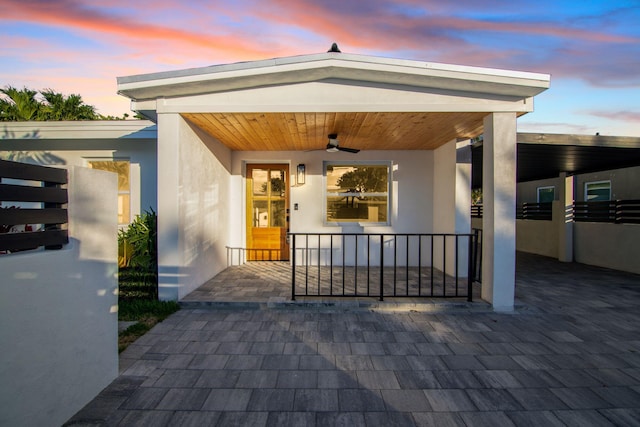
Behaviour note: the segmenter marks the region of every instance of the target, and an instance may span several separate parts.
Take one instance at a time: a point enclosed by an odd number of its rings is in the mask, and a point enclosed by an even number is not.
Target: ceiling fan
[[[326,151],[329,152],[335,152],[342,151],[352,153],[357,153],[361,150],[352,148],[344,147],[339,146],[339,142],[337,138],[337,134],[329,134],[328,137],[329,140],[326,147]]]

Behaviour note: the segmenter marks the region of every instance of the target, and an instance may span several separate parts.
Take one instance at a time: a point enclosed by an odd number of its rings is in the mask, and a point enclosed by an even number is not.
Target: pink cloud
[[[431,61],[551,73],[553,77],[579,78],[597,86],[627,86],[640,84],[640,74],[629,71],[640,69],[640,38],[608,31],[611,26],[597,25],[587,27],[574,23],[499,21],[471,18],[470,11],[496,10],[505,4],[498,0],[443,2],[439,0],[325,0],[321,2],[308,0],[236,0],[232,2],[178,2],[174,0],[158,0],[150,10],[144,2],[113,0],[104,5],[76,0],[1,0],[3,8],[0,22],[26,22],[43,26],[46,31],[54,27],[90,40],[90,46],[77,44],[67,45],[55,38],[30,39],[26,37],[3,38],[0,56],[33,64],[33,73],[40,72],[42,82],[49,82],[52,74],[73,78],[85,76],[96,77],[95,83],[115,92],[115,77],[149,72],[327,51],[332,41],[338,42],[343,52],[421,59]]]
[[[587,111],[586,114],[597,117],[604,118],[611,120],[621,121],[626,122],[633,122],[640,123],[640,112],[636,111]]]
[[[2,19],[35,23],[73,29],[96,34],[110,35],[129,40],[175,43],[179,43],[196,47],[207,50],[226,52],[237,58],[249,58],[253,59],[264,57],[266,52],[258,43],[239,39],[231,34],[220,34],[212,35],[190,30],[184,30],[167,26],[150,24],[131,19],[125,16],[117,16],[99,12],[97,9],[90,9],[70,0],[64,0],[53,2],[46,0],[23,2],[25,1],[8,0]]]

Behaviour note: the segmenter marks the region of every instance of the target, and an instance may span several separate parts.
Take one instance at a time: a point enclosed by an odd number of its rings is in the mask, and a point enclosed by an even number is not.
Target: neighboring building
[[[118,173],[119,179],[118,212],[118,224],[125,226],[141,213],[151,208],[155,210],[157,206],[157,156],[156,152],[157,128],[154,123],[144,120],[123,121],[25,122],[0,122],[0,158],[28,163],[54,165],[80,166],[106,170]]]
[[[518,133],[518,181],[516,202],[518,207],[551,202],[548,213],[536,219],[517,219],[517,250],[553,257],[563,261],[573,261],[636,273],[640,273],[638,258],[640,251],[640,138],[593,135]],[[476,144],[473,149],[474,188],[482,188],[482,144]],[[474,227],[482,228],[481,220],[473,219]]]

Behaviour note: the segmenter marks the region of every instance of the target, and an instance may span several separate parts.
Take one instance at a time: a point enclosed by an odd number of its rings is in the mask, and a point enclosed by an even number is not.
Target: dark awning
[[[542,179],[557,177],[563,172],[573,175],[636,166],[640,166],[640,138],[632,137],[589,136],[583,135],[553,134],[517,133],[517,182],[524,182]],[[482,143],[477,143],[472,146],[472,188],[482,188]]]

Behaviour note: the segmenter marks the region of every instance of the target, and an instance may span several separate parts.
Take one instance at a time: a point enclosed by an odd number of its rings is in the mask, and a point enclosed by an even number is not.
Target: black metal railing
[[[627,223],[640,224],[640,200],[613,200],[609,201],[600,201],[574,202],[574,220],[580,222],[597,222],[622,223]]]
[[[471,302],[473,280],[480,272],[477,266],[482,262],[479,253],[479,231],[468,234],[368,234],[346,233],[290,233],[292,276],[292,301],[301,296],[328,297],[375,297],[382,300],[386,297],[431,297],[446,298],[465,297]]]
[[[68,231],[63,228],[68,221],[67,210],[62,206],[68,202],[67,190],[61,187],[67,183],[67,171],[63,169],[0,160],[0,200],[2,204],[0,211],[0,253],[13,252],[34,249],[43,246],[47,249],[60,249],[63,245],[68,243]],[[7,184],[6,179],[15,179],[15,183]],[[25,204],[29,204],[27,208],[20,207]]]
[[[516,210],[516,219],[539,220],[552,220],[552,202],[537,203],[535,202],[525,202],[518,206]]]
[[[227,266],[237,265],[241,265],[249,261],[287,261],[287,252],[282,249],[265,249],[257,248],[235,247],[226,246],[227,256]]]
[[[471,256],[471,275],[473,282],[481,283],[482,271],[482,229],[472,229],[473,237],[472,245],[473,244]]]

